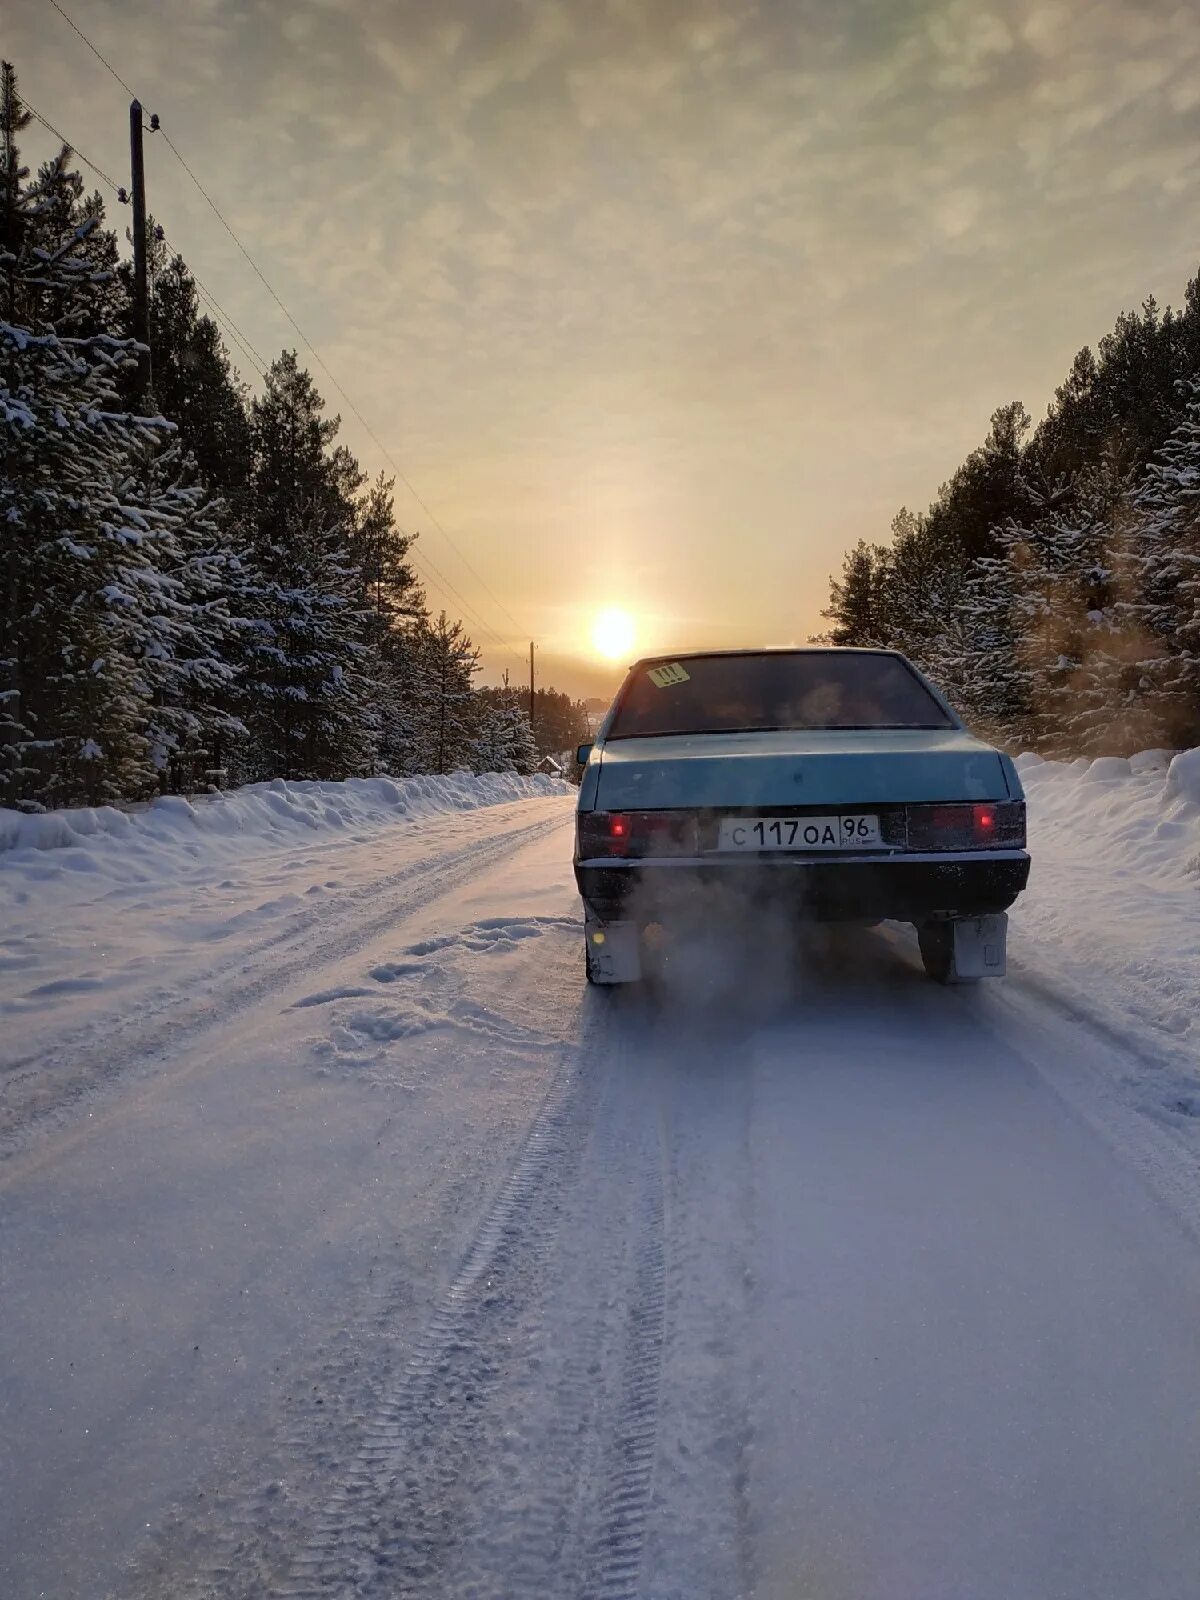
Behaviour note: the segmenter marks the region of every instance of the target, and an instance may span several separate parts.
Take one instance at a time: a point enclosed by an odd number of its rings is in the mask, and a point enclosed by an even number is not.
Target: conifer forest
[[[431,609],[412,559],[415,535],[397,525],[391,478],[367,480],[311,376],[291,349],[277,355],[255,394],[239,374],[184,262],[149,228],[151,385],[141,396],[132,317],[132,272],[98,191],[89,193],[68,147],[34,173],[21,160],[21,136],[29,123],[12,66],[4,64],[2,89],[3,193],[0,199],[0,412],[5,438],[0,500],[4,600],[0,610],[0,805],[25,809],[125,801],[264,780],[535,769],[540,754],[562,751],[587,732],[582,706],[550,690],[538,691],[531,732],[528,689],[478,687],[479,652],[461,621]]]

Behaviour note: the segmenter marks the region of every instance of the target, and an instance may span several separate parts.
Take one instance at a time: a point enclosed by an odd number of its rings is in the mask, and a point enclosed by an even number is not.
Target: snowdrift
[[[1098,879],[1116,871],[1123,880],[1131,875],[1145,882],[1158,878],[1177,885],[1181,874],[1195,876],[1196,900],[1200,901],[1200,748],[1173,755],[1166,751],[1149,751],[1127,758],[1108,757],[1064,763],[1046,761],[1033,754],[1020,755],[1016,762],[1028,795],[1032,851],[1048,849],[1054,859],[1084,857]]]
[[[1040,977],[1062,991],[1083,994],[1091,1008],[1140,1038],[1151,1058],[1200,1068],[1200,749],[1175,754],[1152,750],[1128,759],[1112,758],[1056,763],[1025,754],[1016,762],[1028,795],[1032,868],[1030,887],[1012,912],[1016,966],[1036,982]]]
[[[194,799],[170,796],[127,810],[108,806],[65,810],[30,816],[0,807],[0,893],[71,874],[94,874],[118,881],[147,881],[169,878],[184,864],[194,870],[198,860],[224,861],[333,832],[360,842],[400,822],[574,791],[565,782],[542,775],[523,777],[510,773],[476,776],[464,772],[441,777],[351,779],[339,782],[287,782],[279,780]]]

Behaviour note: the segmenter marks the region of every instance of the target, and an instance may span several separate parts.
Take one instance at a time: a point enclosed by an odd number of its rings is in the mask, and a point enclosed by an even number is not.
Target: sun
[[[610,607],[599,613],[594,620],[592,630],[592,642],[597,652],[607,660],[614,661],[630,655],[634,646],[635,629],[632,617],[626,610],[618,607]]]

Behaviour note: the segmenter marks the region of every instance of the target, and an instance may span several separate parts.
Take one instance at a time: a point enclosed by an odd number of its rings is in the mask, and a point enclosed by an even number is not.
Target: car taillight
[[[578,818],[578,853],[581,859],[619,858],[695,854],[697,837],[695,819],[690,814],[669,811],[616,813],[598,811],[581,813]]]
[[[907,808],[909,849],[1017,848],[1025,846],[1026,837],[1026,809],[1023,800],[969,804],[941,805],[912,805]]]
[[[578,844],[580,856],[584,858],[611,856],[622,856],[626,853],[629,842],[629,820],[626,815],[606,812],[581,813],[578,819]]]

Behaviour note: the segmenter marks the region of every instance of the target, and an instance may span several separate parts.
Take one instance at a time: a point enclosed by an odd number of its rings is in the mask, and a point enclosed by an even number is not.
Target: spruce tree
[[[973,730],[998,742],[1028,747],[1031,737],[1028,676],[1022,660],[1016,602],[1017,573],[1011,550],[1001,545],[1001,554],[980,558],[965,571],[941,644],[941,685]]]
[[[1149,466],[1130,503],[1136,526],[1136,546],[1132,559],[1140,590],[1139,620],[1147,640],[1145,667],[1170,742],[1195,742],[1200,736],[1200,379],[1180,385],[1186,402],[1181,421]]]
[[[378,696],[366,642],[362,574],[354,560],[357,470],[348,454],[332,448],[339,421],[323,417],[324,401],[292,352],[284,352],[271,367],[263,395],[252,404],[251,419],[254,458],[250,494],[248,603],[253,617],[246,636],[245,711],[252,733],[249,770],[262,776],[326,778],[365,774],[376,769],[379,733]]]
[[[232,519],[238,521],[246,513],[251,457],[248,397],[243,383],[235,374],[215,323],[201,311],[195,282],[181,256],[168,257],[162,244],[150,241],[151,287],[149,302],[150,341],[153,353],[153,389],[156,406],[174,423],[185,452],[193,457],[201,481],[217,487]]]
[[[459,622],[449,620],[443,610],[436,619],[422,621],[413,628],[410,640],[410,670],[406,696],[410,739],[406,765],[414,771],[441,774],[474,766],[474,741],[476,734],[473,680],[479,669],[479,653]]]
[[[475,733],[471,743],[472,763],[476,772],[499,772],[514,771],[526,776],[536,771],[539,755],[526,710],[517,691],[506,684],[502,688],[478,690],[474,698]]]
[[[144,731],[160,787],[178,791],[206,787],[223,781],[231,748],[247,731],[234,711],[242,618],[231,614],[230,599],[238,594],[241,567],[227,536],[225,509],[196,478],[193,463],[177,443],[144,464],[140,480],[129,480],[125,488],[137,491],[136,502],[122,508],[127,525],[113,598],[123,649],[136,666],[135,685],[144,706]]]
[[[1161,310],[1151,298],[1137,312],[1123,313],[1095,350],[1081,350],[1042,423],[1029,436],[1029,419],[1018,403],[997,410],[987,439],[946,482],[923,518],[898,517],[889,546],[858,545],[831,586],[831,637],[836,643],[893,645],[912,654],[978,724],[1009,744],[1033,742],[1056,753],[1099,753],[1151,743],[1190,744],[1200,737],[1200,554],[1196,500],[1200,476],[1200,282],[1199,275],[1188,284],[1182,311]]]
[[[4,602],[0,619],[0,795],[6,803],[33,806],[82,798],[97,801],[145,792],[154,777],[135,662],[126,648],[124,576],[139,537],[127,513],[139,504],[137,470],[168,429],[163,420],[131,416],[118,403],[120,375],[137,358],[132,343],[95,330],[97,295],[105,292],[111,275],[88,254],[99,218],[74,222],[66,150],[30,184],[16,145],[26,121],[13,69],[5,63],[0,86],[0,123],[4,165],[0,220],[0,416],[4,431],[4,472],[0,484],[0,537],[3,541]]]
[[[1010,524],[1002,534],[1011,583],[1010,618],[1014,627],[1014,648],[1022,667],[1028,703],[1030,744],[1049,754],[1090,747],[1092,726],[1103,707],[1104,695],[1115,690],[1114,620],[1107,609],[1112,593],[1112,573],[1107,563],[1109,524],[1103,507],[1094,501],[1082,504],[1076,495],[1066,509],[1048,508],[1029,526]]]
[[[881,552],[878,547],[873,547],[861,540],[844,558],[841,578],[830,580],[830,604],[822,614],[832,625],[828,634],[829,643],[840,646],[876,646],[884,641],[878,613],[877,569]]]
[[[559,757],[574,752],[578,745],[589,740],[589,726],[586,708],[582,701],[573,699],[566,693],[548,687],[536,689],[534,728],[537,752],[541,756]],[[518,700],[523,708],[527,703],[527,696],[519,695]],[[500,691],[480,691],[495,694]]]

